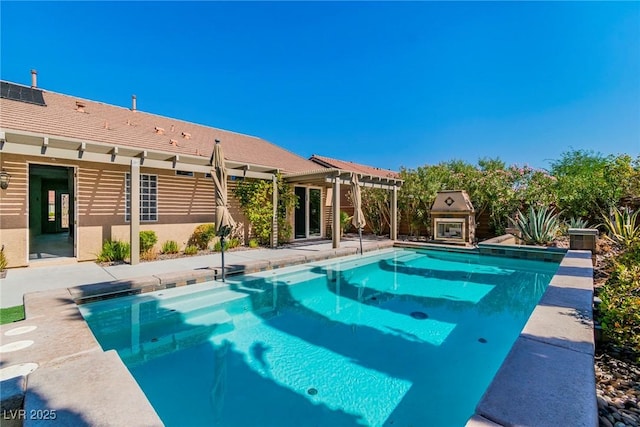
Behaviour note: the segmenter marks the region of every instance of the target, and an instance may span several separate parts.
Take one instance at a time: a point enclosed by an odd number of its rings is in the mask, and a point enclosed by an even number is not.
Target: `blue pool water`
[[[167,426],[283,427],[329,426],[463,426],[496,373],[557,268],[559,264],[438,251],[394,249],[370,255],[350,257],[228,279],[227,286],[213,282],[81,305],[81,312],[104,349],[116,349]]]

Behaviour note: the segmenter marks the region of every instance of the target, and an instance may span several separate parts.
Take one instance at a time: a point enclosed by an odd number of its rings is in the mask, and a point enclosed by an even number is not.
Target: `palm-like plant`
[[[633,244],[640,241],[640,224],[638,221],[638,215],[640,214],[640,210],[632,211],[628,209],[622,209],[614,208],[611,218],[604,215],[604,226],[606,227],[608,234],[606,238],[625,247],[629,247]]]
[[[558,215],[553,210],[548,207],[541,208],[537,211],[534,207],[530,207],[526,215],[518,211],[515,220],[510,219],[513,224],[521,234],[521,238],[526,244],[541,245],[546,245],[552,242],[559,231],[560,227],[560,223]]]

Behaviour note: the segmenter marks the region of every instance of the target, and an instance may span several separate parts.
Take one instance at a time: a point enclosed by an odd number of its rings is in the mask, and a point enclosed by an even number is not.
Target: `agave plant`
[[[628,209],[621,209],[615,208],[612,213],[611,217],[604,216],[604,225],[606,228],[608,233],[607,238],[612,241],[620,244],[625,247],[629,247],[636,242],[640,242],[640,224],[638,221],[638,215],[640,214],[640,210],[632,211]]]
[[[560,223],[558,215],[553,210],[548,207],[541,208],[537,210],[531,207],[526,215],[518,211],[515,220],[510,219],[513,224],[521,234],[521,238],[526,244],[541,245],[546,245],[552,242],[559,231],[560,227]]]
[[[589,226],[588,221],[582,218],[578,217],[571,217],[566,223],[568,228],[575,228],[582,229],[589,228]]]

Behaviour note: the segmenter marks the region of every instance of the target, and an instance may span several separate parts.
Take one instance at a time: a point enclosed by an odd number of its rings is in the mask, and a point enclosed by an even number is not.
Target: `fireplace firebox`
[[[456,190],[454,191],[442,191],[438,193],[434,202],[431,208],[432,226],[433,240],[439,242],[461,244],[465,245],[474,243],[475,237],[475,210],[466,191]]]

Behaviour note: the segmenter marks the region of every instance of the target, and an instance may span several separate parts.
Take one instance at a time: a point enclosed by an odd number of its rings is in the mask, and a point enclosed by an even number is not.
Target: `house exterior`
[[[333,167],[324,167],[261,138],[138,111],[134,95],[130,109],[43,90],[37,87],[36,74],[32,71],[32,85],[28,86],[2,81],[0,101],[0,170],[10,179],[7,188],[0,190],[0,244],[4,244],[10,268],[37,262],[40,255],[37,249],[43,242],[55,238],[60,251],[46,256],[64,256],[82,261],[95,259],[104,241],[110,239],[131,240],[134,253],[138,230],[152,230],[157,233],[159,245],[166,240],[175,240],[183,247],[197,225],[215,222],[215,204],[210,159],[215,139],[220,140],[224,150],[229,179],[229,209],[239,225],[239,233],[247,240],[251,235],[251,226],[241,212],[232,191],[241,179],[262,179],[274,182],[277,173],[292,185],[300,199],[299,207],[289,215],[295,234],[292,238],[329,237],[327,212],[339,211],[341,188],[348,184],[351,172]],[[397,179],[380,180],[362,175],[360,179],[362,185],[383,187],[396,194],[401,181]],[[331,232],[335,248],[339,245],[339,234]]]
[[[374,167],[351,161],[342,160],[314,154],[308,159],[324,168],[334,168],[359,174],[359,176],[366,177],[370,180],[376,180],[383,182],[390,179],[397,180],[401,179],[399,173],[391,170]],[[343,191],[341,194],[341,210],[352,216],[354,212],[354,208],[348,195],[351,191]],[[372,232],[368,223],[364,228],[365,232]],[[400,221],[400,230],[402,230],[402,221]],[[329,215],[327,222],[332,221]]]

